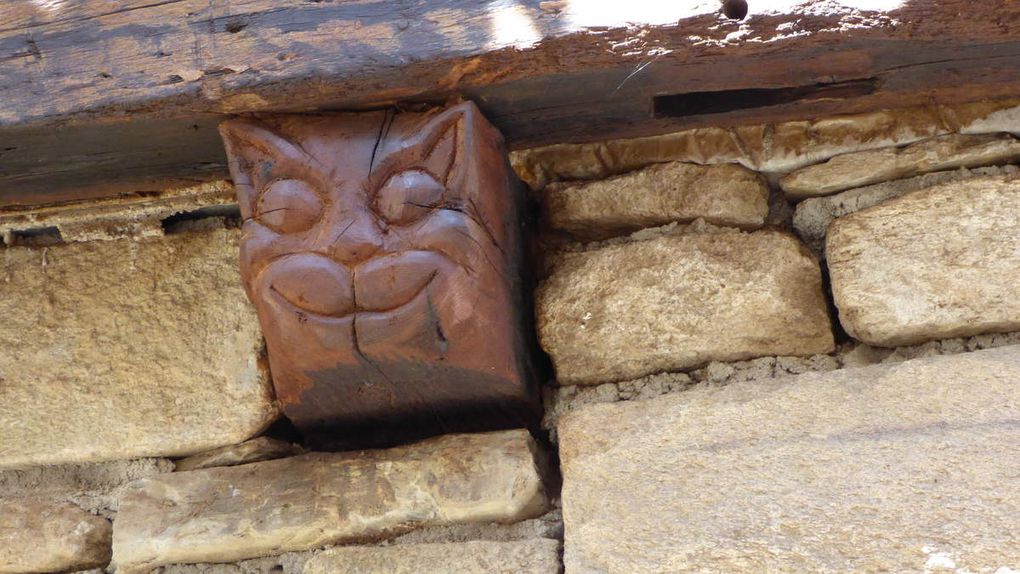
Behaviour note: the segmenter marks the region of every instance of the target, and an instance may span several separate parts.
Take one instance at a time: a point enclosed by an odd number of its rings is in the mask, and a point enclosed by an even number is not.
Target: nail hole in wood
[[[225,30],[230,34],[237,33],[241,31],[247,27],[248,23],[245,18],[236,18],[227,22],[225,26]]]
[[[782,88],[758,88],[718,91],[713,91],[654,96],[652,104],[653,116],[658,118],[671,117],[681,117],[722,113],[823,99],[839,99],[863,96],[874,93],[879,88],[879,81],[875,77],[867,79]]]
[[[722,14],[728,18],[736,20],[741,20],[745,18],[748,12],[748,3],[744,0],[724,0],[722,7]]]

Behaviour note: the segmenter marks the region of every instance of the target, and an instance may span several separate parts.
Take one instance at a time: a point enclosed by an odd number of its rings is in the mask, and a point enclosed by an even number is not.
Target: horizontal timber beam
[[[225,176],[225,157],[214,127],[227,116],[257,112],[351,110],[472,99],[503,133],[511,148],[657,134],[696,126],[767,122],[929,103],[951,103],[1020,96],[1020,4],[1011,0],[890,0],[886,2],[749,0],[750,14],[742,20],[729,19],[714,1],[474,0],[284,0],[128,0],[116,3],[81,0],[42,0],[0,4],[0,209],[158,189],[166,180],[198,181]],[[854,4],[886,4],[882,10],[862,10]]]

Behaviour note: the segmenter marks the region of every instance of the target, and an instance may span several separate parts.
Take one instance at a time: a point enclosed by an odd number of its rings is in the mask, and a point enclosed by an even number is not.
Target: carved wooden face
[[[447,419],[466,410],[499,409],[528,397],[522,371],[524,346],[519,327],[517,207],[499,136],[470,103],[431,114],[377,113],[278,117],[228,121],[221,126],[244,219],[240,270],[249,296],[257,307],[266,339],[274,383],[285,412],[299,427],[312,432],[363,432],[366,426],[406,425],[417,417],[433,418],[440,427],[457,427]]]

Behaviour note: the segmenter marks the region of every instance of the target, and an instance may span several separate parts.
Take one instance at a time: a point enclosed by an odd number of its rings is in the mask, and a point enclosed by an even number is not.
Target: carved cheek
[[[275,259],[288,254],[302,251],[301,237],[295,236],[281,235],[253,221],[246,221],[242,228],[243,235],[240,252],[241,273],[246,285],[258,277],[266,266]]]
[[[287,256],[276,260],[266,268],[262,285],[264,297],[281,297],[299,311],[305,311],[324,316],[344,316],[354,310],[354,296],[352,279],[348,270],[329,259],[313,254],[304,253]]]
[[[492,319],[479,312],[478,303],[488,303],[499,296],[505,277],[507,263],[502,251],[493,244],[488,234],[477,222],[466,214],[449,210],[438,210],[423,222],[414,238],[415,248],[440,252],[455,265],[446,267],[437,277],[430,292],[442,310],[444,327],[453,328],[455,324],[464,323],[483,327]]]
[[[355,277],[355,290],[360,308],[369,311],[385,311],[394,309],[410,301],[421,293],[435,277],[447,272],[454,264],[444,257],[434,252],[412,250],[372,259],[358,267]]]
[[[483,274],[502,271],[504,264],[502,254],[492,243],[483,228],[466,214],[454,210],[438,209],[411,230],[413,235],[408,241],[417,249],[426,249],[439,252],[472,274]]]

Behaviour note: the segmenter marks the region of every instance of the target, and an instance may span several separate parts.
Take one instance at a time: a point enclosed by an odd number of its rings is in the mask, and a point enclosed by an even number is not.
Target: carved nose
[[[340,226],[330,247],[330,254],[332,258],[349,266],[354,266],[368,259],[382,248],[382,239],[373,221],[365,215],[361,215],[350,220]]]

